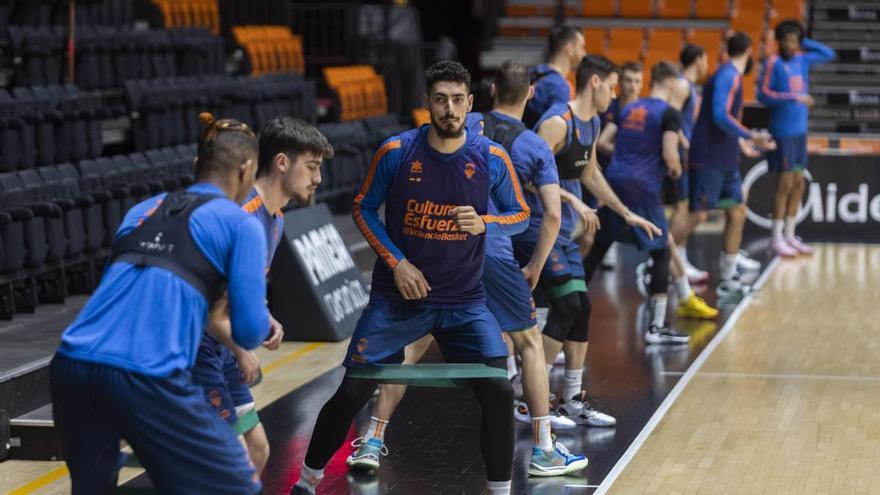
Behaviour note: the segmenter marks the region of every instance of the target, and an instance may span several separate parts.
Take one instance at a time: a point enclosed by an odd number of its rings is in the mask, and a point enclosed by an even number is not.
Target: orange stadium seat
[[[726,19],[729,15],[729,6],[727,0],[695,0],[695,16],[698,18],[707,18]]]
[[[154,4],[158,6],[162,14],[165,27],[201,27],[209,30],[215,35],[219,35],[220,26],[218,0],[152,0]]]
[[[804,4],[803,0],[774,0],[772,3],[772,7],[776,18],[781,19],[790,19],[788,18],[800,19],[804,19]]]
[[[641,50],[636,50],[630,47],[621,47],[617,48],[613,47],[609,47],[606,51],[604,55],[617,65],[621,65],[627,62],[634,61],[639,61],[641,58]]]
[[[582,13],[584,17],[612,17],[616,15],[615,0],[584,0],[583,4]]]
[[[600,54],[604,53],[606,45],[607,30],[598,28],[584,28],[583,33],[585,40],[586,49],[587,53]]]
[[[736,11],[735,15],[731,17],[730,24],[731,29],[750,33],[759,32],[763,31],[764,22],[765,16],[763,11]]]
[[[653,0],[620,0],[619,8],[620,8],[620,17],[628,17],[643,18],[652,17],[654,13],[653,10]]]
[[[661,18],[687,18],[691,16],[691,0],[658,0],[657,9],[657,16]]]
[[[302,37],[294,35],[287,26],[234,26],[232,30],[236,43],[243,47],[252,65],[252,75],[259,75],[271,72],[282,71],[294,71],[304,73],[304,57],[302,45]]]
[[[641,53],[643,46],[644,30],[637,28],[613,28],[609,30],[609,49],[616,50],[625,49],[634,50]]]
[[[734,9],[741,11],[765,11],[766,7],[769,2],[766,0],[734,0]]]
[[[416,108],[412,110],[412,119],[415,127],[420,127],[423,125],[430,123],[430,115],[429,111],[425,108]]]
[[[715,70],[722,55],[723,39],[721,30],[692,30],[687,33],[687,42],[703,47],[708,55],[709,61],[709,67],[710,73]]]
[[[678,53],[681,49],[684,38],[684,34],[682,30],[676,29],[648,29],[648,50],[651,52],[657,52],[661,51],[666,53],[671,52]]]
[[[371,116],[384,115],[388,112],[387,96],[384,78],[376,73],[374,67],[367,65],[358,66],[325,67],[323,73],[328,86],[335,91],[339,98],[341,107],[340,120],[349,121]]]
[[[505,15],[513,17],[529,17],[536,16],[540,15],[538,11],[539,10],[537,5],[529,4],[528,5],[522,4],[507,4],[505,8]]]
[[[757,71],[752,71],[750,74],[743,77],[742,85],[743,93],[743,102],[751,102],[756,101],[757,85]]]

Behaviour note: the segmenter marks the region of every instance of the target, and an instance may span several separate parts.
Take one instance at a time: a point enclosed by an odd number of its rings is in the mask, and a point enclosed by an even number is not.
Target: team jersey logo
[[[423,164],[418,160],[416,160],[411,163],[409,181],[416,182],[422,182],[422,177],[416,177],[413,175],[421,174],[423,171]]]
[[[645,124],[648,112],[647,107],[640,105],[632,109],[626,117],[623,123],[624,128],[637,131],[643,131],[645,127]]]
[[[470,179],[474,176],[476,169],[476,165],[470,162],[465,164],[464,169],[465,178]]]
[[[357,344],[357,350],[359,353],[363,353],[367,349],[368,345],[368,340],[365,338],[360,338]]]

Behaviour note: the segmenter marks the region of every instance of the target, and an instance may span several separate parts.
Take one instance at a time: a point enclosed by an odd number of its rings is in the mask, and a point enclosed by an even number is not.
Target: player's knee
[[[503,378],[488,378],[485,383],[485,387],[483,387],[485,398],[492,404],[503,404],[507,405],[511,404],[514,399],[514,392],[510,380]]]
[[[266,437],[265,434],[246,435],[246,441],[250,458],[258,472],[261,472],[267,463],[270,453],[270,446]]]
[[[589,338],[589,324],[592,308],[590,300],[586,292],[579,293],[580,307],[576,318],[566,339],[575,342],[587,342]]]
[[[708,211],[697,211],[691,213],[694,219],[695,218],[696,219],[696,223],[704,223],[709,220],[708,219]]]
[[[540,359],[543,359],[543,349],[541,333],[537,330],[537,326],[533,328],[519,332],[514,337],[514,341],[516,352],[520,354],[523,360],[529,359],[535,356],[540,356]]]
[[[550,312],[548,316],[548,323],[544,330],[544,335],[560,342],[564,341],[581,309],[581,299],[578,293],[571,293],[559,298],[551,299]]]
[[[745,208],[743,204],[739,204],[728,209],[728,217],[731,222],[741,223],[745,221],[746,216],[746,212]]]

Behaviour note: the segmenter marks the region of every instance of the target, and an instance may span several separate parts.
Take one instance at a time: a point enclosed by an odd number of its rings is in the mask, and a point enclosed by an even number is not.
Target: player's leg
[[[800,254],[810,255],[814,252],[813,248],[803,243],[795,234],[795,230],[802,199],[806,185],[804,174],[807,164],[808,157],[807,148],[807,141],[806,134],[793,139],[794,154],[793,179],[792,189],[786,209],[785,230],[784,234],[786,242]]]
[[[799,253],[785,241],[784,230],[788,205],[795,189],[795,176],[791,154],[792,150],[790,138],[779,138],[777,142],[777,148],[768,152],[767,157],[768,169],[776,175],[776,189],[774,195],[772,215],[773,219],[771,239],[771,249],[775,254],[785,257],[795,256]]]
[[[234,407],[236,419],[233,426],[237,433],[243,436],[244,445],[258,473],[261,474],[268,460],[270,448],[264,429],[260,423],[255,402],[248,385],[243,379],[241,370],[232,352],[226,352],[223,357],[222,369],[225,377],[231,402]]]
[[[90,392],[95,365],[75,361],[57,354],[50,365],[50,382],[54,421],[59,433],[62,449],[72,483],[71,494],[82,495],[101,493],[112,493],[116,486],[116,477],[119,467],[119,450],[120,436],[101,403],[94,400],[96,394]]]
[[[701,297],[697,296],[691,286],[684,261],[676,248],[677,247],[673,237],[670,234],[668,245],[670,261],[669,269],[673,279],[673,284],[676,290],[678,301],[676,312],[677,316],[684,318],[712,319],[718,316],[718,310],[708,305]]]
[[[377,469],[380,464],[381,456],[387,454],[387,448],[384,443],[384,438],[393,414],[406,393],[407,385],[386,383],[380,386],[380,393],[371,415],[370,422],[366,431],[362,437],[356,441],[356,450],[348,457],[346,462],[350,467],[365,469]],[[404,364],[415,364],[421,359],[433,341],[433,337],[429,334],[406,346],[404,353]]]
[[[719,297],[730,299],[740,298],[749,292],[750,288],[740,280],[737,268],[740,256],[740,249],[746,217],[745,206],[742,201],[742,182],[738,170],[723,172],[724,177],[719,195],[718,206],[724,209],[726,217],[724,232],[724,244],[721,262],[721,282],[718,288]]]
[[[270,453],[270,448],[267,436],[263,424],[258,422],[256,425],[246,431],[244,435],[245,446],[248,454],[257,471],[259,476],[267,464]],[[256,413],[255,409],[251,410]]]
[[[653,262],[651,269],[651,283],[649,289],[651,301],[650,312],[651,320],[648,331],[645,335],[645,339],[648,344],[680,344],[687,343],[689,339],[688,335],[675,330],[669,325],[667,315],[669,260],[670,252],[667,246],[662,248],[651,250],[650,255]]]
[[[437,311],[393,307],[389,305],[374,302],[363,311],[355,329],[343,364],[348,368],[359,367],[370,367],[380,364],[401,363],[404,359],[404,349],[407,344],[420,338],[430,331],[437,317]],[[352,378],[347,371],[338,389],[322,408],[318,416],[304,461],[300,477],[296,482],[290,493],[313,494],[317,485],[323,477],[323,470],[332,456],[343,444],[352,420],[368,401],[378,385],[378,380]]]

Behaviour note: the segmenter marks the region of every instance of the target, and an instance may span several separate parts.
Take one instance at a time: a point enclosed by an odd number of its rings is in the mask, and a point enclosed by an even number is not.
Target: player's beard
[[[452,139],[461,137],[464,131],[464,122],[460,120],[458,127],[447,127],[450,125],[454,126],[454,123],[444,123],[442,119],[451,118],[455,118],[450,115],[445,115],[439,120],[432,115],[431,118],[431,122],[438,136],[443,139]]]

